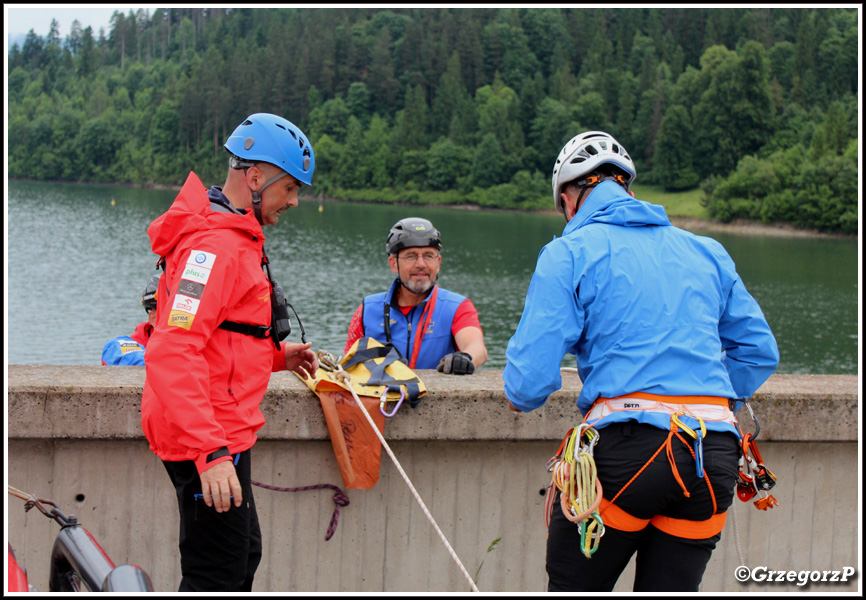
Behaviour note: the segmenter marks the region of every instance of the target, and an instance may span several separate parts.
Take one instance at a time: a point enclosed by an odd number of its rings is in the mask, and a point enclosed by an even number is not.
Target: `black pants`
[[[721,536],[695,540],[676,537],[649,525],[641,531],[627,532],[607,526],[596,551],[589,560],[581,553],[579,530],[562,513],[557,492],[552,513],[547,544],[548,591],[611,591],[633,554],[637,552],[634,591],[697,591],[710,556]],[[679,473],[691,496],[687,499],[675,478],[664,449],[616,500],[615,505],[638,519],[649,519],[658,515],[701,522],[713,516],[713,503],[705,480],[698,478],[695,462],[686,446],[674,436],[672,446]],[[605,499],[610,501],[641,468],[666,439],[668,432],[653,426],[632,422],[612,424],[599,430],[600,435],[594,456]],[[710,480],[716,499],[716,514],[723,513],[732,503],[736,482],[738,463],[737,437],[730,433],[708,432],[703,444],[704,468]]]
[[[202,499],[201,480],[193,461],[162,461],[176,489],[180,516],[179,546],[181,558],[182,579],[179,588],[180,592],[202,591],[247,592],[251,591],[254,575],[262,556],[262,539],[252,491],[250,449],[237,455],[236,471],[242,487],[243,503],[239,508],[232,505],[228,512],[217,513],[215,509],[206,505]]]

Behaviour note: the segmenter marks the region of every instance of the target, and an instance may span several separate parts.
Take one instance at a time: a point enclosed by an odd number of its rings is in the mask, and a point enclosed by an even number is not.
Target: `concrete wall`
[[[385,438],[467,570],[473,575],[484,559],[477,585],[482,592],[544,592],[546,585],[542,492],[550,478],[544,467],[568,428],[579,420],[574,403],[581,384],[575,373],[564,373],[564,387],[541,409],[525,415],[507,411],[499,371],[483,370],[470,377],[445,376],[431,371],[419,371],[428,388],[428,397],[414,410],[406,406],[386,424]],[[8,366],[8,484],[57,503],[64,512],[76,514],[117,564],[131,563],[146,569],[158,591],[176,591],[180,577],[177,544],[178,512],[168,477],[141,434],[139,404],[145,371],[138,367]],[[760,451],[779,481],[773,492],[781,505],[765,513],[737,500],[702,583],[703,592],[858,591],[859,576],[846,583],[812,583],[803,589],[792,583],[739,585],[732,574],[739,564],[776,570],[840,570],[848,565],[859,569],[859,382],[856,376],[773,376],[751,401],[761,421]],[[253,591],[272,592],[467,592],[469,586],[387,455],[383,452],[379,482],[371,490],[346,490],[351,504],[341,510],[336,535],[328,541],[323,540],[334,508],[330,489],[290,493],[254,488],[266,548]],[[275,373],[262,406],[267,420],[253,453],[253,480],[285,488],[328,482],[343,487],[317,398],[290,373]],[[35,510],[25,513],[20,499],[7,497],[8,537],[36,589],[47,590],[49,552],[59,526]],[[630,591],[633,566],[629,566],[614,591]],[[496,537],[503,538],[494,552],[485,552]]]

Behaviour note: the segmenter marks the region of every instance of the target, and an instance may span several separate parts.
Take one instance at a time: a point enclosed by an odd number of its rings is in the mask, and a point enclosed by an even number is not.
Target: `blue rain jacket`
[[[129,336],[120,336],[108,341],[104,345],[101,358],[103,365],[116,366],[122,365],[135,366],[142,366],[145,364],[144,360],[145,346],[134,340]]]
[[[560,367],[565,354],[575,354],[582,388],[576,404],[584,416],[598,397],[611,398],[637,392],[661,395],[702,395],[741,399],[749,398],[775,370],[779,357],[776,341],[757,302],[747,291],[728,253],[719,242],[672,226],[663,207],[636,200],[613,181],[597,185],[561,236],[541,249],[527,293],[521,321],[508,344],[503,378],[506,395],[516,408],[528,412],[543,405],[551,393],[561,388]],[[617,421],[636,420],[668,429],[671,421],[666,414],[624,411],[604,418],[595,428]],[[707,428],[737,432],[727,423],[707,423]]]

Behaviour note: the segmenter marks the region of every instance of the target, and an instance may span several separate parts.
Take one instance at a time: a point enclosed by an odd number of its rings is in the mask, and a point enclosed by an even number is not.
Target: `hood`
[[[243,215],[212,211],[206,189],[195,173],[191,172],[178,195],[168,210],[153,221],[147,229],[153,252],[161,256],[166,256],[187,235],[196,232],[217,229],[238,229],[246,232],[252,237],[264,238],[261,226],[250,211]]]
[[[660,226],[670,226],[671,223],[663,207],[633,198],[619,185],[611,181],[605,181],[598,185],[592,192],[574,217],[565,227],[564,234],[568,233],[591,223],[602,223],[627,227]]]

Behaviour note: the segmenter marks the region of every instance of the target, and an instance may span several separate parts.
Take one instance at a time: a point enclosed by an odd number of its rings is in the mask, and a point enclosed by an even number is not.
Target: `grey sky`
[[[67,37],[70,32],[73,21],[77,19],[81,23],[82,29],[91,26],[96,37],[101,27],[105,28],[107,33],[109,24],[112,14],[116,11],[121,11],[127,15],[130,9],[147,8],[152,12],[156,5],[111,5],[81,4],[77,5],[63,4],[4,4],[4,29],[7,36],[27,34],[32,28],[37,35],[44,37],[48,34],[52,18],[56,18],[59,22],[61,39]]]

